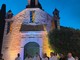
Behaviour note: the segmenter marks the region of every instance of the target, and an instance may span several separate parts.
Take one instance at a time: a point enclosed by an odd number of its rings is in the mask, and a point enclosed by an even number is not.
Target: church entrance
[[[24,59],[28,56],[34,57],[36,53],[40,53],[40,47],[38,43],[34,42],[31,42],[27,43],[24,47]]]

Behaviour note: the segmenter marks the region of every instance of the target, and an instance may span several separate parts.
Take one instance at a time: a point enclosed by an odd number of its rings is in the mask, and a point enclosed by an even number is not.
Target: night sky
[[[80,29],[80,0],[39,0],[44,10],[51,15],[54,15],[52,13],[56,7],[60,12],[60,25],[63,26],[70,27],[78,29]],[[0,6],[1,8],[2,4],[6,4],[7,10],[8,12],[8,10],[12,10],[13,14],[15,15],[22,11],[23,10],[24,10],[27,4],[27,0],[0,0]]]

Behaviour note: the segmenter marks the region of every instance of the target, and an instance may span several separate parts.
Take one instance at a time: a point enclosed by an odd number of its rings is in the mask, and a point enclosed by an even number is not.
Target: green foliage
[[[49,36],[50,41],[49,39],[49,41],[51,45],[52,49],[56,50],[55,51],[55,52],[60,53],[62,53],[66,55],[68,52],[72,52],[75,56],[76,55],[80,56],[80,30],[76,30],[71,28],[63,27],[62,26],[60,30],[55,29],[55,30],[50,31]]]

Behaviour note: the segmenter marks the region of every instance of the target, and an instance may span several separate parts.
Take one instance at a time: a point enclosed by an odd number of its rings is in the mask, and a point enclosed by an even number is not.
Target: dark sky
[[[60,12],[60,19],[61,17],[60,21],[60,25],[63,26],[72,27],[73,28],[80,29],[80,0],[39,0],[44,10],[51,15],[52,15],[52,13],[56,7]],[[12,10],[14,15],[18,14],[20,12],[25,9],[25,7],[27,4],[27,0],[0,0],[0,8],[2,4],[5,3],[7,7],[7,11],[11,9]]]

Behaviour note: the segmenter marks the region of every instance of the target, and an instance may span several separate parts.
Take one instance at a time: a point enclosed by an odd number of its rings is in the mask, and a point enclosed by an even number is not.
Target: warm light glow
[[[35,19],[35,11],[32,11],[32,20],[34,23]]]
[[[44,31],[43,36],[43,53],[46,53],[50,58],[50,52],[54,52],[51,48],[49,42],[48,33],[46,29],[46,26],[44,26],[45,33]]]
[[[7,37],[8,41],[9,41],[8,46],[8,50],[4,51],[3,52],[4,55],[3,56],[4,60],[15,60],[15,58],[16,58],[18,53],[20,53],[21,47],[21,35],[20,31],[21,25],[24,19],[22,18],[21,17],[22,20],[16,18],[19,16],[17,16],[14,21],[11,25],[10,32]],[[17,21],[17,22],[16,23],[16,21]],[[5,38],[5,40],[6,40],[6,39]]]
[[[12,23],[14,22],[10,22],[10,33],[12,30]]]
[[[55,27],[55,25],[53,19],[51,23],[52,27],[51,25],[51,29],[52,31]]]

